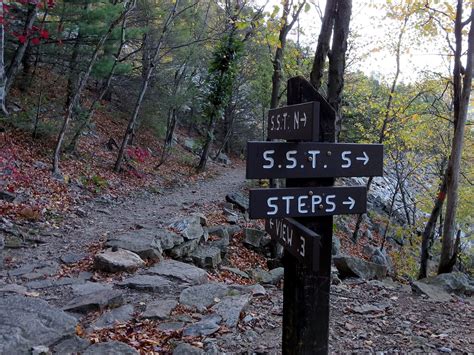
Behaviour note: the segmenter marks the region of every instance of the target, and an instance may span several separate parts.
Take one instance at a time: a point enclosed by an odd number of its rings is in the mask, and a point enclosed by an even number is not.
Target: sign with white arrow
[[[249,203],[250,207],[249,214],[250,218],[273,218],[322,216],[346,214],[357,214],[366,212],[366,200],[367,190],[365,186],[353,186],[349,187],[315,187],[293,188],[261,189],[250,189]]]
[[[379,144],[326,143],[310,142],[247,142],[247,178],[309,178],[377,176],[383,175],[383,145]]]
[[[315,272],[318,271],[318,264],[321,240],[319,235],[292,218],[288,218],[280,219],[272,218],[265,220],[265,230],[269,233],[272,238],[278,242],[299,261],[304,263],[314,270]]]
[[[319,135],[319,116],[320,106],[319,102],[308,102],[308,103],[286,106],[274,109],[270,109],[268,113],[267,130],[267,139],[273,139],[298,140],[317,140]]]

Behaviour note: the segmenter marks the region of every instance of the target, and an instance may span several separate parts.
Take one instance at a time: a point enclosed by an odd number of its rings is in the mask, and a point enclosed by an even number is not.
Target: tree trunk
[[[446,197],[446,191],[447,187],[445,178],[444,177],[442,183],[440,186],[438,194],[428,221],[424,229],[422,236],[421,252],[420,261],[420,268],[419,272],[418,279],[421,279],[427,277],[428,262],[429,258],[430,249],[430,245],[433,238],[434,232],[438,218],[441,217],[442,207]]]
[[[120,170],[125,151],[130,137],[133,134],[140,109],[149,85],[149,83],[161,51],[161,49],[165,36],[173,22],[177,7],[180,0],[176,0],[173,5],[165,22],[159,39],[154,51],[152,58],[150,59],[150,63],[145,74],[135,106],[126,129],[114,167],[114,172],[119,172]]]
[[[282,64],[284,56],[284,51],[286,46],[287,36],[294,24],[297,20],[301,11],[305,5],[306,1],[301,2],[296,9],[290,22],[288,18],[293,4],[293,0],[284,0],[283,5],[283,12],[281,20],[281,28],[279,34],[279,45],[276,50],[272,63],[273,63],[272,88],[270,108],[277,108],[279,101],[279,94],[282,76]]]
[[[325,13],[323,18],[317,46],[310,76],[310,81],[313,87],[317,90],[319,90],[321,86],[322,78],[324,74],[324,70],[326,58],[328,54],[330,46],[329,44],[332,32],[333,25],[334,21],[335,11],[337,0],[327,0],[325,9]]]
[[[95,111],[97,103],[101,101],[109,91],[110,85],[112,81],[121,54],[125,43],[125,38],[126,22],[127,14],[134,8],[131,5],[126,12],[123,19],[121,29],[121,38],[119,46],[114,56],[114,62],[106,80],[102,88],[100,93],[91,104],[84,120],[84,121],[77,130],[72,139],[67,149],[71,152],[75,152],[79,139],[82,133],[89,125],[91,121]]]
[[[6,116],[8,113],[6,109],[6,79],[5,68],[4,53],[5,39],[4,16],[4,11],[3,6],[0,6],[0,109],[0,113]]]
[[[80,96],[87,82],[92,69],[97,59],[100,50],[109,36],[117,25],[117,24],[121,22],[126,12],[122,12],[119,17],[112,22],[107,31],[100,39],[95,48],[86,70],[80,78],[78,87],[68,105],[63,122],[56,145],[53,157],[53,174],[60,174],[59,164],[61,149],[68,126],[73,113],[74,108],[77,104],[79,102]],[[129,6],[132,3],[128,3]]]
[[[455,63],[453,72],[454,104],[454,120],[455,128],[452,143],[451,153],[446,174],[447,193],[447,197],[440,263],[438,269],[438,274],[451,272],[454,265],[452,261],[456,259],[457,252],[454,239],[456,216],[458,204],[458,196],[459,180],[465,128],[467,117],[472,81],[472,75],[474,56],[474,9],[471,9],[470,24],[467,53],[466,66],[464,72],[461,68],[462,42],[462,34],[463,26],[462,22],[463,0],[458,0],[455,27],[456,46],[455,57]]]
[[[5,92],[5,97],[8,96],[9,91],[15,79],[18,72],[24,55],[29,43],[28,35],[26,41],[18,46],[14,56],[7,70],[6,74],[7,80]],[[24,31],[27,35],[30,31],[36,19],[36,15],[39,7],[35,4],[30,4],[29,7],[25,24]]]

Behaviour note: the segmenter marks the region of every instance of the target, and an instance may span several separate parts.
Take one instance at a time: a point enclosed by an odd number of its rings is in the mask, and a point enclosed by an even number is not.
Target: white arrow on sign
[[[349,196],[347,201],[342,202],[342,204],[347,205],[349,205],[349,210],[352,210],[354,208],[355,204],[355,200]]]
[[[300,120],[305,123],[304,124],[303,126],[305,127],[306,126],[307,118],[305,113],[303,111],[303,116]]]
[[[361,157],[356,157],[356,160],[362,161],[364,162],[363,165],[367,165],[367,164],[369,160],[369,158],[365,151],[363,151],[363,155],[365,156]]]

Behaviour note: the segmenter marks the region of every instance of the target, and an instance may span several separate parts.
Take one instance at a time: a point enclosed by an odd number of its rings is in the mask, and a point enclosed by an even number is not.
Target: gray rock
[[[212,227],[208,227],[208,232],[210,237],[214,237],[213,236],[221,238],[229,237],[229,235],[226,226],[210,226]]]
[[[227,327],[232,328],[236,326],[240,318],[241,313],[249,303],[250,299],[250,295],[246,294],[245,295],[231,296],[224,297],[218,304],[215,305],[210,309],[218,315],[222,317],[223,321]]]
[[[170,255],[175,258],[182,258],[186,256],[188,256],[198,247],[200,240],[198,239],[194,239],[185,242],[175,247],[170,251]]]
[[[6,284],[1,286],[0,287],[0,294],[4,293],[9,293],[23,295],[27,295],[28,293],[28,289],[24,286],[16,284]]]
[[[451,273],[446,273],[431,277],[426,278],[421,280],[420,281],[428,284],[438,286],[445,290],[446,292],[451,293],[464,294],[469,296],[474,294],[474,281],[465,274],[460,272],[453,272]]]
[[[213,246],[201,245],[194,250],[191,256],[193,263],[200,267],[205,268],[215,268],[222,262],[221,255],[221,250],[218,248]]]
[[[90,346],[90,342],[88,340],[81,338],[76,335],[73,335],[63,340],[54,346],[52,350],[54,354],[69,355],[80,353],[82,353],[86,348]]]
[[[373,238],[373,236],[370,230],[367,229],[367,230],[363,232],[362,237],[368,239],[368,240],[372,240]]]
[[[147,304],[145,312],[142,314],[142,318],[151,319],[160,319],[160,320],[168,318],[171,312],[178,304],[177,300],[171,299],[166,300],[158,300],[151,303]]]
[[[48,347],[65,337],[74,334],[77,321],[75,318],[39,299],[29,298],[17,295],[13,295],[5,297],[0,297],[0,354],[27,354],[35,346],[42,345]]]
[[[92,329],[99,329],[111,327],[115,325],[115,323],[123,323],[133,318],[134,309],[133,305],[127,304],[115,309],[108,311],[103,314],[95,321],[90,325]]]
[[[235,205],[243,212],[247,211],[249,208],[249,202],[248,198],[241,193],[239,192],[235,192],[237,193],[233,193],[226,195],[226,201],[231,203]]]
[[[198,322],[185,327],[183,331],[183,336],[207,336],[212,334],[218,331],[220,327],[219,324],[222,320],[222,317],[217,315],[213,315],[204,318]]]
[[[92,311],[102,310],[106,308],[113,308],[118,307],[122,305],[124,301],[122,292],[115,290],[104,290],[96,292],[87,294],[75,297],[63,308],[66,311],[81,313],[86,313]]]
[[[31,351],[31,355],[51,355],[51,353],[49,347],[41,345],[40,346],[36,346],[32,347]]]
[[[115,251],[111,248],[104,251],[96,255],[94,261],[94,267],[98,270],[109,272],[119,272],[123,271],[130,272],[136,271],[139,267],[143,267],[145,264],[143,260],[136,254],[128,250],[123,249],[119,249]]]
[[[177,220],[171,223],[169,227],[176,231],[186,240],[191,240],[198,239],[202,237],[204,233],[201,223],[201,218],[198,216],[192,216],[186,218]]]
[[[206,271],[202,269],[189,264],[188,264],[174,260],[165,260],[147,270],[148,273],[171,277],[194,285],[199,284],[208,283],[208,276]]]
[[[411,284],[413,292],[417,294],[424,294],[430,300],[436,302],[448,302],[452,301],[452,297],[441,287],[435,285],[431,285],[420,281],[416,281]]]
[[[207,218],[203,213],[197,212],[192,213],[192,216],[199,218],[199,223],[200,221],[201,226],[207,226]]]
[[[266,291],[264,287],[263,286],[259,284],[257,284],[253,285],[247,286],[249,291],[252,293],[252,296],[262,296],[266,295]]]
[[[86,254],[82,253],[67,253],[63,255],[62,255],[60,259],[63,264],[69,265],[74,264],[80,261],[86,257]]]
[[[351,256],[340,255],[333,258],[334,264],[339,272],[339,276],[343,278],[346,277],[357,277],[368,280],[374,278],[378,279],[382,279],[386,276],[387,272],[387,267],[373,263]]]
[[[24,246],[23,241],[23,240],[20,236],[9,234],[5,235],[4,236],[4,248],[7,249],[15,249],[20,248]]]
[[[228,215],[226,218],[226,219],[229,224],[237,224],[239,220],[239,219],[238,215]]]
[[[217,302],[216,299],[220,299],[228,294],[229,290],[229,286],[219,283],[210,283],[202,285],[194,286],[184,289],[181,293],[179,299],[180,303],[188,306],[195,307],[197,310],[202,312],[206,310],[209,306],[213,305]]]
[[[190,138],[186,138],[183,143],[184,148],[191,152],[193,152],[197,151],[198,148],[199,150],[199,146],[194,140]]]
[[[262,242],[266,233],[267,232],[257,229],[249,228],[245,228],[244,231],[245,236],[244,243],[245,244],[252,247],[256,248],[260,248],[262,246]]]
[[[111,291],[112,289],[112,285],[108,284],[92,282],[87,282],[85,283],[71,286],[72,290],[75,295],[84,295],[105,291]]]
[[[229,157],[225,154],[221,152],[217,157],[216,159],[218,163],[221,163],[225,165],[231,165],[232,162],[231,161]]]
[[[107,247],[115,247],[127,250],[139,255],[142,259],[155,261],[159,261],[163,259],[162,254],[161,242],[156,237],[156,233],[146,230],[129,231],[128,233],[110,237],[106,244]]]
[[[182,236],[175,233],[166,229],[160,229],[155,232],[155,238],[160,242],[161,248],[165,251],[169,250],[183,243],[184,242],[184,238]]]
[[[271,284],[275,285],[284,278],[284,268],[281,267],[270,270],[271,271],[266,271],[260,268],[258,268],[252,271],[252,275],[253,279],[264,284]]]
[[[194,347],[189,344],[185,343],[181,343],[174,349],[173,354],[174,355],[200,355],[204,354],[204,351],[198,348]]]
[[[185,323],[181,322],[166,322],[158,324],[157,329],[164,332],[174,332],[183,329],[185,325]]]
[[[171,287],[171,283],[163,277],[155,275],[138,275],[126,279],[116,285],[127,287],[138,290],[142,291],[146,291],[159,293],[163,293],[168,291]]]
[[[338,237],[334,235],[333,234],[332,241],[332,255],[336,255],[340,254],[341,247],[341,243]]]
[[[119,355],[117,354],[124,355],[139,355],[139,352],[132,347],[124,343],[116,341],[108,341],[110,342],[97,343],[92,345],[85,350],[82,355]]]
[[[13,202],[15,200],[16,196],[16,194],[6,191],[0,191],[0,200],[3,200],[7,202]]]

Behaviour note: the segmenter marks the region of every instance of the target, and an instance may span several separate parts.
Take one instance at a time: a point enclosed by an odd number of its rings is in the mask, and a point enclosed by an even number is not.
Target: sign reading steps
[[[352,187],[316,187],[294,188],[264,189],[254,189],[250,190],[249,206],[250,204],[249,215],[251,219],[282,217],[303,217],[322,216],[342,214],[353,214],[364,213],[366,210],[366,197],[367,191],[365,186],[356,186]]]

